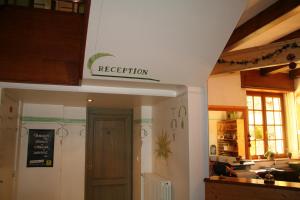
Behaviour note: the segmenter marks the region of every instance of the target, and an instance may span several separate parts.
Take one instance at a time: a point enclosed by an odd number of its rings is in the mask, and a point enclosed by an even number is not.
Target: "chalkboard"
[[[29,129],[28,144],[27,165],[27,167],[53,167],[53,163],[54,145],[55,130],[53,129]]]

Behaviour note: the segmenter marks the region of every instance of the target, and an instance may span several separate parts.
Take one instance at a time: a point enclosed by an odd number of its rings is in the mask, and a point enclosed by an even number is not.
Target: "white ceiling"
[[[148,77],[160,80],[160,84],[170,84],[196,86],[204,86],[209,75],[224,47],[240,16],[246,5],[247,0],[230,1],[208,0],[126,0],[91,0],[91,6],[83,78],[88,79],[133,81],[142,82],[139,80],[134,80],[118,78],[93,76],[87,66],[89,58],[99,52],[105,52],[115,55],[99,59],[92,68],[93,73],[99,73],[102,75],[117,75],[116,72],[99,72],[98,66],[137,67],[149,70]]]

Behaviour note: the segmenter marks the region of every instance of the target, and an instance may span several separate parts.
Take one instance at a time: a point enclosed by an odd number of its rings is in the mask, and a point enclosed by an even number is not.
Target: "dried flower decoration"
[[[170,154],[172,153],[170,145],[171,144],[171,140],[169,136],[166,131],[162,130],[162,132],[157,138],[156,145],[157,143],[157,149],[155,151],[157,157],[162,158],[166,160],[167,160]]]

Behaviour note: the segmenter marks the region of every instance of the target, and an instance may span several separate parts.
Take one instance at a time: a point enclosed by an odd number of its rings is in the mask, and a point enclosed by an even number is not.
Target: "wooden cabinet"
[[[218,155],[229,156],[235,157],[240,156],[245,157],[245,149],[244,128],[244,120],[242,119],[237,119],[235,120],[226,120],[218,121],[217,124],[217,137],[218,151]]]

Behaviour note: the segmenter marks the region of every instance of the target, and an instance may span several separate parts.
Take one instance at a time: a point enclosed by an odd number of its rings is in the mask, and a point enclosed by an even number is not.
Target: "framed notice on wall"
[[[53,129],[29,129],[28,142],[27,164],[27,167],[53,167],[54,144],[55,130]]]

